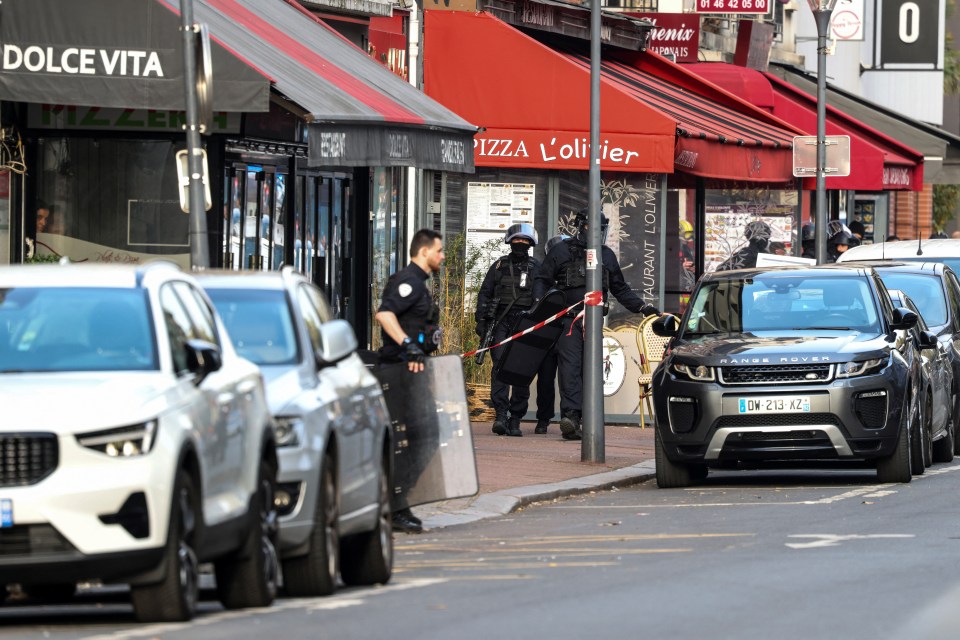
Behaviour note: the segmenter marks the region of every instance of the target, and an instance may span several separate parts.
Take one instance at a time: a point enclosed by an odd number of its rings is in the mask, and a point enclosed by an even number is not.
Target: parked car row
[[[218,597],[226,608],[269,606],[281,586],[294,596],[331,594],[339,578],[346,584],[380,584],[390,579],[393,563],[390,511],[391,435],[389,418],[378,382],[358,358],[355,334],[345,321],[334,319],[321,292],[289,268],[276,273],[209,274],[197,279],[166,262],[134,267],[33,265],[0,268],[0,401],[5,415],[0,427],[0,585],[14,585],[34,600],[59,600],[72,596],[78,582],[128,583],[137,619],[145,621],[188,620],[197,606],[199,565],[213,563]]]
[[[952,271],[944,265],[884,263],[726,271],[704,275],[692,294],[690,304],[680,321],[668,316],[656,321],[655,330],[671,337],[666,356],[654,374],[653,385],[656,414],[655,455],[659,487],[684,487],[706,478],[710,468],[738,469],[775,466],[854,465],[875,467],[880,482],[907,482],[935,461],[951,461],[956,445],[957,360],[955,345],[959,334],[960,288]]]

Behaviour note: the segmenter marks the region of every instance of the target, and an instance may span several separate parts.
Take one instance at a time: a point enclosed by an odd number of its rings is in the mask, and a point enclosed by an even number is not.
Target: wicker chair
[[[652,400],[652,373],[663,359],[667,343],[670,338],[656,335],[652,329],[652,323],[660,317],[656,315],[651,315],[644,318],[638,326],[636,334],[637,347],[641,358],[641,373],[638,378],[639,390],[639,404],[640,410],[639,423],[641,427],[645,427],[645,415],[649,415],[652,423],[654,416],[654,406]]]

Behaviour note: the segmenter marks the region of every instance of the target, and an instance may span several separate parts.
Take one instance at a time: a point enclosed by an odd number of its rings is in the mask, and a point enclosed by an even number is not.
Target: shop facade
[[[741,247],[743,224],[756,218],[767,220],[787,251],[799,253],[795,239],[800,210],[799,186],[791,174],[791,140],[800,132],[709,84],[658,55],[626,49],[605,49],[602,63],[600,160],[602,209],[611,221],[606,244],[615,251],[628,283],[642,298],[668,311],[681,311],[697,277]],[[424,91],[483,130],[474,139],[475,172],[446,177],[436,190],[435,213],[428,220],[452,236],[462,236],[474,262],[485,269],[503,250],[503,231],[514,222],[532,222],[542,242],[533,253],[541,259],[544,241],[560,233],[572,233],[572,217],[588,205],[589,60],[577,42],[515,27],[486,12],[427,11],[424,35]],[[605,408],[607,421],[633,421],[638,411],[636,382],[640,359],[634,334],[639,318],[613,301],[605,321]]]
[[[371,316],[379,294],[377,285],[406,260],[406,166],[440,171],[473,171],[471,148],[474,127],[428,98],[292,2],[195,0],[195,19],[210,28],[214,68],[212,116],[204,136],[212,207],[207,213],[210,266],[237,269],[276,269],[292,264],[325,289],[339,315],[353,322],[362,343],[373,334]],[[6,239],[10,262],[69,258],[74,261],[139,262],[163,257],[189,268],[188,217],[180,210],[175,153],[185,147],[182,66],[179,62],[179,17],[174,0],[89,0],[73,11],[50,10],[59,17],[39,26],[22,17],[27,8],[37,12],[36,1],[13,0],[0,7],[0,29],[4,42],[49,42],[55,60],[73,62],[71,50],[94,52],[90,78],[51,78],[50,68],[5,70],[0,76],[3,130],[20,141],[18,160],[26,170],[9,179]],[[118,44],[140,42],[136,54],[150,61],[155,47],[165,87],[156,91],[157,74],[116,78],[122,59],[109,69],[108,49]],[[115,16],[116,32],[102,28],[104,14]],[[26,24],[38,32],[14,31]]]

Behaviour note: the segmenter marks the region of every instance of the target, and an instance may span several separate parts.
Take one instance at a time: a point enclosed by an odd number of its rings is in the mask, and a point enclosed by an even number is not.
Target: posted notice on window
[[[467,184],[467,228],[471,230],[504,231],[513,223],[534,223],[535,184],[472,182]]]

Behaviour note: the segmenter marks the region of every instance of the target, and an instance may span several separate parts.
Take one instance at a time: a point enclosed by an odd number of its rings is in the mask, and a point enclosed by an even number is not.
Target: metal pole
[[[590,148],[587,259],[587,291],[599,291],[602,285],[599,142],[600,128],[600,72],[601,50],[600,45],[601,23],[601,10],[599,0],[593,0],[591,10],[591,74],[590,97]],[[586,306],[585,311],[585,329],[583,367],[583,436],[581,452],[581,460],[585,462],[605,462],[604,411],[602,389],[602,306]]]
[[[197,36],[193,16],[193,0],[180,0],[184,66],[184,82],[186,102],[186,123],[189,179],[189,199],[190,257],[191,267],[195,270],[208,268],[209,264],[209,251],[207,235],[206,212],[203,182],[202,147],[199,128],[198,103],[196,81],[196,54],[195,45]]]
[[[825,130],[826,98],[826,44],[832,11],[828,10],[814,11],[818,35],[817,46],[817,150],[816,185],[815,238],[815,255],[817,264],[824,264],[827,260],[827,210],[825,186],[826,153]]]

